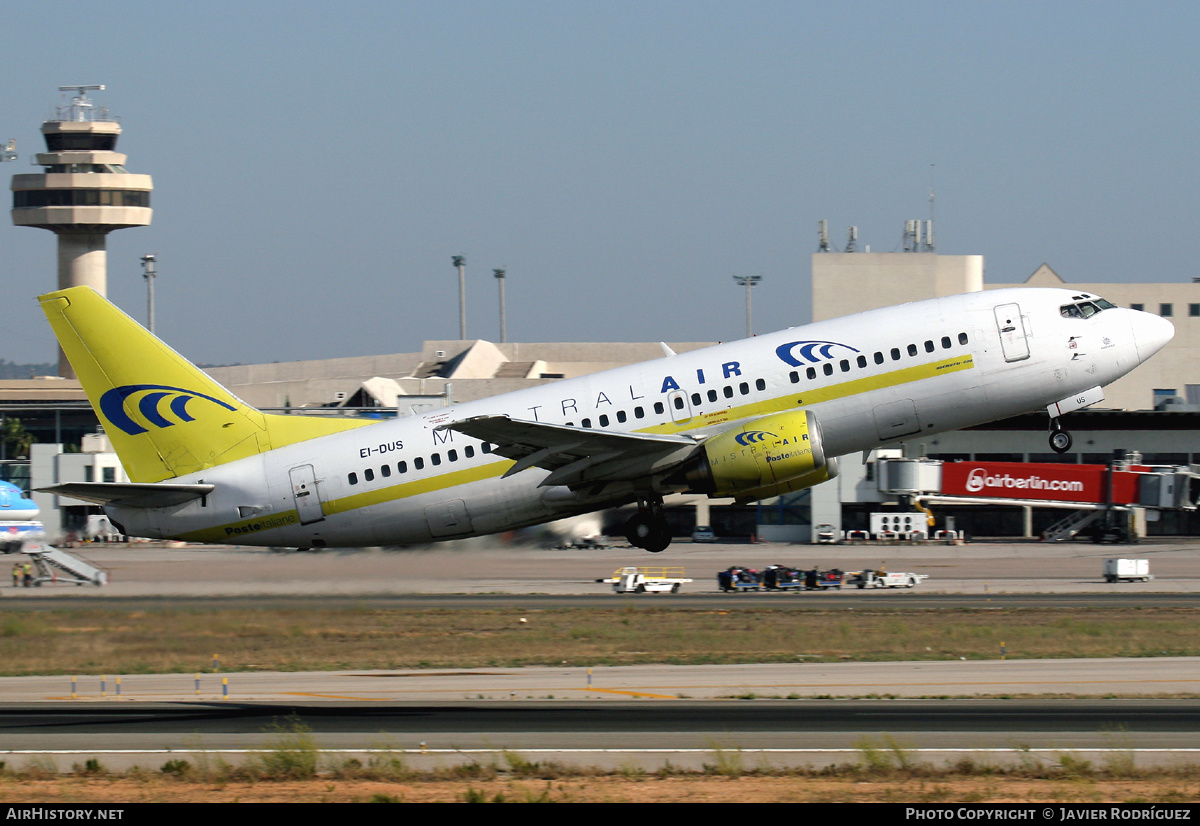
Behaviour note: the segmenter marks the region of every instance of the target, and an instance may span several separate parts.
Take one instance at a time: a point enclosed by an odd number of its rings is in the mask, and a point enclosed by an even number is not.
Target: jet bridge
[[[926,459],[881,459],[877,478],[880,492],[907,497],[917,504],[989,504],[1062,508],[1072,512],[1042,533],[1043,542],[1069,539],[1102,518],[1111,527],[1111,514],[1145,508],[1149,514],[1164,510],[1195,510],[1200,496],[1200,468],[1142,465],[1138,454],[1128,454],[1107,465],[1090,464],[1028,463],[971,461],[949,462]],[[1110,528],[1114,536],[1123,532],[1118,528]]]

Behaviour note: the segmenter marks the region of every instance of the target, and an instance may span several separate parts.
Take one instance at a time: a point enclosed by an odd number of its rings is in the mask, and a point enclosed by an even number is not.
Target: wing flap
[[[636,481],[669,470],[691,455],[701,440],[688,436],[631,433],[589,429],[516,419],[502,414],[470,418],[442,425],[437,429],[454,431],[494,444],[494,453],[516,461],[504,476],[510,476],[534,466],[551,472],[540,486],[572,486],[601,481]]]

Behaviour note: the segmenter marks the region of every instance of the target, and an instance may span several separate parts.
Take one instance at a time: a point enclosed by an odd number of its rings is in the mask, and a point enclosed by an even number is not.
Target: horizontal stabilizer
[[[216,487],[211,484],[133,483],[100,483],[74,482],[35,489],[39,492],[56,494],[100,505],[111,504],[139,508],[155,508],[179,505],[204,497]]]

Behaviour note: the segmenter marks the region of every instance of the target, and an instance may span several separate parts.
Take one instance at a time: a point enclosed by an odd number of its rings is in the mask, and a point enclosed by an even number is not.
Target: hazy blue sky
[[[468,256],[468,336],[498,338],[495,267],[506,267],[510,340],[716,340],[742,335],[745,304],[731,274],[764,274],[754,296],[756,331],[804,322],[817,221],[826,218],[839,248],[851,223],[874,252],[898,250],[905,219],[928,217],[931,164],[935,165],[939,252],[985,255],[989,281],[1022,281],[1044,261],[1072,281],[1188,281],[1197,267],[1200,2],[1058,2],[476,2],[34,2],[6,0],[1,25],[0,139],[17,138],[20,161],[0,166],[6,182],[42,147],[38,126],[69,98],[57,85],[106,83],[94,98],[122,120],[129,171],[154,175],[154,224],[109,235],[109,297],[141,321],[146,315],[139,256],[158,254],[157,323],[161,336],[191,359],[211,364],[413,351],[425,339],[458,337],[457,282],[450,255]],[[32,298],[55,287],[54,235],[13,225],[0,220],[0,275],[8,301],[0,357],[23,362],[54,359],[53,338]]]

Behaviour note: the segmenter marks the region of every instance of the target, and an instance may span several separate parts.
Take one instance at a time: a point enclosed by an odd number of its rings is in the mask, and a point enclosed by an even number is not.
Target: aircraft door
[[[302,525],[309,524],[324,520],[324,515],[315,477],[313,465],[303,465],[291,469],[289,473],[292,487],[294,503]]]
[[[1007,362],[1014,362],[1030,358],[1030,350],[1024,321],[1019,305],[1015,303],[997,305],[994,309],[994,314],[1005,360]]]
[[[456,499],[425,507],[425,515],[431,535],[436,538],[447,538],[469,534],[473,529],[469,513],[464,500]]]
[[[910,399],[904,399],[875,407],[873,411],[873,415],[880,440],[884,442],[921,432],[921,425],[914,402]]]
[[[669,393],[667,398],[667,402],[671,417],[675,423],[680,424],[690,421],[693,415],[689,401],[685,392],[681,390],[676,390]]]

